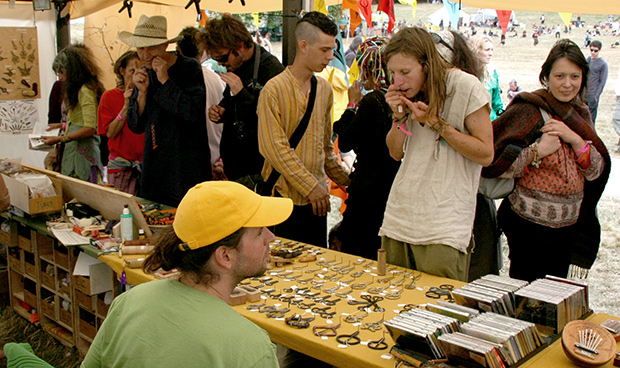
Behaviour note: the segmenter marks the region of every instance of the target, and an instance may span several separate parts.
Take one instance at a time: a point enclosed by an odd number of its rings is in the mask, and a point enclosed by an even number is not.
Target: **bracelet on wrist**
[[[578,155],[578,156],[586,152],[590,149],[590,144],[593,142],[589,141],[585,141],[585,143],[583,147],[579,150],[574,152]]]
[[[529,146],[533,155],[533,159],[532,160],[531,165],[537,168],[539,168],[540,164],[541,164],[542,160],[539,154],[538,149],[538,142],[535,142]]]
[[[61,142],[65,143],[72,140],[71,139],[69,136],[69,135],[63,135],[61,138]]]
[[[1,201],[5,200],[9,197],[10,193],[11,192],[7,191],[6,195],[2,197],[0,197],[0,201]]]
[[[393,117],[393,122],[394,126],[401,130],[401,131],[407,135],[411,136],[412,134],[411,132],[406,129],[406,122],[408,118],[408,114],[405,114],[404,116],[399,119],[395,117]]]
[[[359,106],[359,104],[351,102],[349,104],[348,102],[347,109],[350,109],[357,110]]]

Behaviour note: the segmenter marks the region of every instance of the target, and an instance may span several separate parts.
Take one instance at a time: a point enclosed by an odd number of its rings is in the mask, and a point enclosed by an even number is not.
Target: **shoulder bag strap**
[[[289,140],[290,147],[294,150],[301,140],[308,126],[311,115],[313,110],[316,94],[317,80],[314,74],[311,79],[311,88],[307,107],[304,116],[295,130]],[[262,194],[265,195],[271,196],[274,187],[281,174],[274,167],[263,188]]]

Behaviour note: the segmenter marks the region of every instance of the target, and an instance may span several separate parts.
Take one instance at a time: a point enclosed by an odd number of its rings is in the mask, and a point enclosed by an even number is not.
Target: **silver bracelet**
[[[0,201],[2,201],[8,198],[10,194],[10,193],[8,190],[7,193],[4,197],[0,198]]]

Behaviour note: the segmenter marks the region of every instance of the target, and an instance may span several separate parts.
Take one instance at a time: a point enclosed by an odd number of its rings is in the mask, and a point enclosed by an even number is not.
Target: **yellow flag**
[[[315,11],[322,12],[320,13],[328,14],[328,12],[324,0],[315,0]]]
[[[360,76],[360,72],[359,67],[357,63],[357,59],[354,59],[354,60],[348,72],[349,82],[350,80],[352,84],[352,81],[358,80]]]
[[[259,13],[257,12],[253,12],[252,15],[254,19],[256,26],[257,29],[259,29]]]
[[[417,0],[398,0],[401,4],[406,5],[411,5],[412,7],[412,13],[414,19],[416,17],[417,5]]]
[[[570,22],[572,17],[572,13],[559,12],[559,14],[565,25],[568,27],[570,26]]]

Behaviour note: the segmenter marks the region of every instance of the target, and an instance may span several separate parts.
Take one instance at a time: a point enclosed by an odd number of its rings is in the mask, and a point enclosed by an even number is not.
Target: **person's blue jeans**
[[[597,115],[598,103],[598,99],[594,96],[590,96],[589,95],[587,104],[589,108],[591,115],[593,124],[595,124],[596,119]]]

